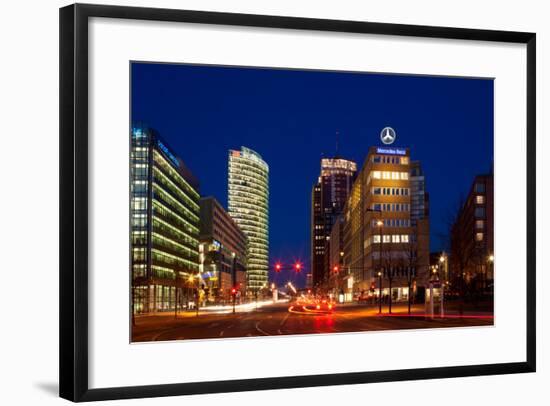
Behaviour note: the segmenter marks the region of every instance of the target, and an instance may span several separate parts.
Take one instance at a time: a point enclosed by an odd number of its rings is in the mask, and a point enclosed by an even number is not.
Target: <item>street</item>
[[[339,307],[332,313],[305,312],[298,306],[284,302],[279,302],[232,313],[223,313],[208,311],[203,311],[197,316],[195,312],[178,312],[178,318],[174,319],[174,312],[159,313],[152,315],[135,316],[135,325],[132,329],[132,342],[161,341],[195,339],[286,335],[295,334],[334,333],[402,329],[480,326],[493,325],[493,318],[491,312],[468,312],[461,316],[450,308],[442,320],[437,314],[433,320],[424,316],[424,305],[413,306],[411,317],[407,313],[407,304],[393,304],[391,315],[387,314],[387,305],[383,306],[383,315],[378,315],[378,306],[366,305],[344,305]]]

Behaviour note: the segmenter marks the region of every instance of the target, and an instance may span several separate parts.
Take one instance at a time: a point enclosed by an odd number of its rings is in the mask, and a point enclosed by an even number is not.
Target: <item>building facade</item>
[[[269,257],[269,231],[268,227],[269,215],[269,166],[257,152],[242,146],[240,150],[230,150],[228,162],[228,212],[231,217],[244,233],[248,239],[247,266],[247,288],[254,294],[268,285]]]
[[[475,176],[467,197],[463,205],[461,205],[451,230],[451,252],[450,261],[452,277],[455,286],[466,284],[469,288],[479,290],[491,288],[494,280],[494,198],[493,173]]]
[[[317,182],[313,187],[311,197],[311,263],[312,283],[315,288],[326,288],[330,274],[330,234],[337,217],[341,214],[353,184],[357,169],[356,163],[350,160],[335,157],[321,159],[321,171]]]
[[[243,294],[246,292],[246,269],[247,237],[218,201],[213,197],[200,198],[199,272],[207,287],[207,299],[217,303],[225,303],[232,299],[231,289],[235,288]]]
[[[371,147],[361,170],[354,184],[344,210],[344,260],[343,264],[346,292],[347,296],[362,297],[376,296],[380,292],[385,296],[391,296],[392,300],[406,300],[417,286],[424,286],[428,278],[429,262],[429,220],[427,208],[427,194],[423,192],[421,201],[413,201],[412,191],[416,174],[413,168],[420,169],[420,163],[411,164],[409,148],[379,147]],[[422,189],[425,189],[424,180],[422,176]]]
[[[429,195],[426,189],[426,184],[423,170],[419,161],[412,161],[410,164],[410,177],[411,199],[411,211],[410,215],[411,223],[414,227],[416,225],[418,220],[426,218],[429,216]]]
[[[199,269],[198,241],[199,233],[199,187],[198,182],[181,160],[160,137],[157,132],[145,126],[135,124],[132,129],[131,138],[130,171],[131,175],[130,194],[131,250],[132,297],[134,313],[144,313],[174,309],[177,301],[178,307],[184,303],[184,296],[189,295],[189,289],[197,289],[196,280]]]

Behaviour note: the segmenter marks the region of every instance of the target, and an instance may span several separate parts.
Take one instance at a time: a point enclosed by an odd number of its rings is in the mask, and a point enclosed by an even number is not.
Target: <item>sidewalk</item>
[[[481,316],[493,316],[492,304],[488,303],[481,303],[475,307],[470,303],[463,304],[462,315]],[[378,310],[379,306],[378,302],[374,304],[368,303],[347,302],[347,303],[336,303],[336,309],[356,308],[373,309]],[[460,315],[460,303],[459,303],[453,301],[451,302],[444,303],[444,312],[446,316],[456,316]],[[408,314],[408,302],[392,302],[392,314]],[[424,315],[425,309],[425,303],[417,303],[415,304],[411,304],[411,314],[420,314]],[[382,302],[382,314],[388,314],[389,302]],[[439,314],[440,310],[437,304],[434,309],[434,314]]]

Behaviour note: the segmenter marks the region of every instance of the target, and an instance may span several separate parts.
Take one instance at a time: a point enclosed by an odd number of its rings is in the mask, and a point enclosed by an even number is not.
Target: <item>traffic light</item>
[[[280,263],[276,263],[275,268],[275,270],[277,273],[281,271],[281,265]]]
[[[334,266],[333,271],[335,272],[333,273],[338,273],[339,271],[339,267],[338,266]]]
[[[237,291],[236,288],[232,288],[231,291],[232,295],[235,295]]]
[[[296,272],[299,273],[301,270],[302,266],[300,262],[296,262],[298,263],[295,263],[294,267]]]

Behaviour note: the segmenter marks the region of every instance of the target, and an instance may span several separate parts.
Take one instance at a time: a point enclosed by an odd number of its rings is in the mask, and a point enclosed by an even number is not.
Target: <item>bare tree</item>
[[[411,315],[411,299],[412,301],[411,289],[416,278],[416,274],[418,263],[418,249],[417,232],[415,230],[409,238],[404,250],[404,262],[407,281],[408,291],[408,314]]]
[[[450,248],[451,254],[450,261],[451,269],[454,275],[453,282],[453,286],[457,287],[458,292],[461,298],[461,306],[460,310],[462,313],[462,307],[467,290],[466,272],[473,259],[474,253],[474,246],[469,239],[467,225],[462,218],[464,211],[464,200],[462,196],[458,201],[454,211],[451,217],[449,228]]]

